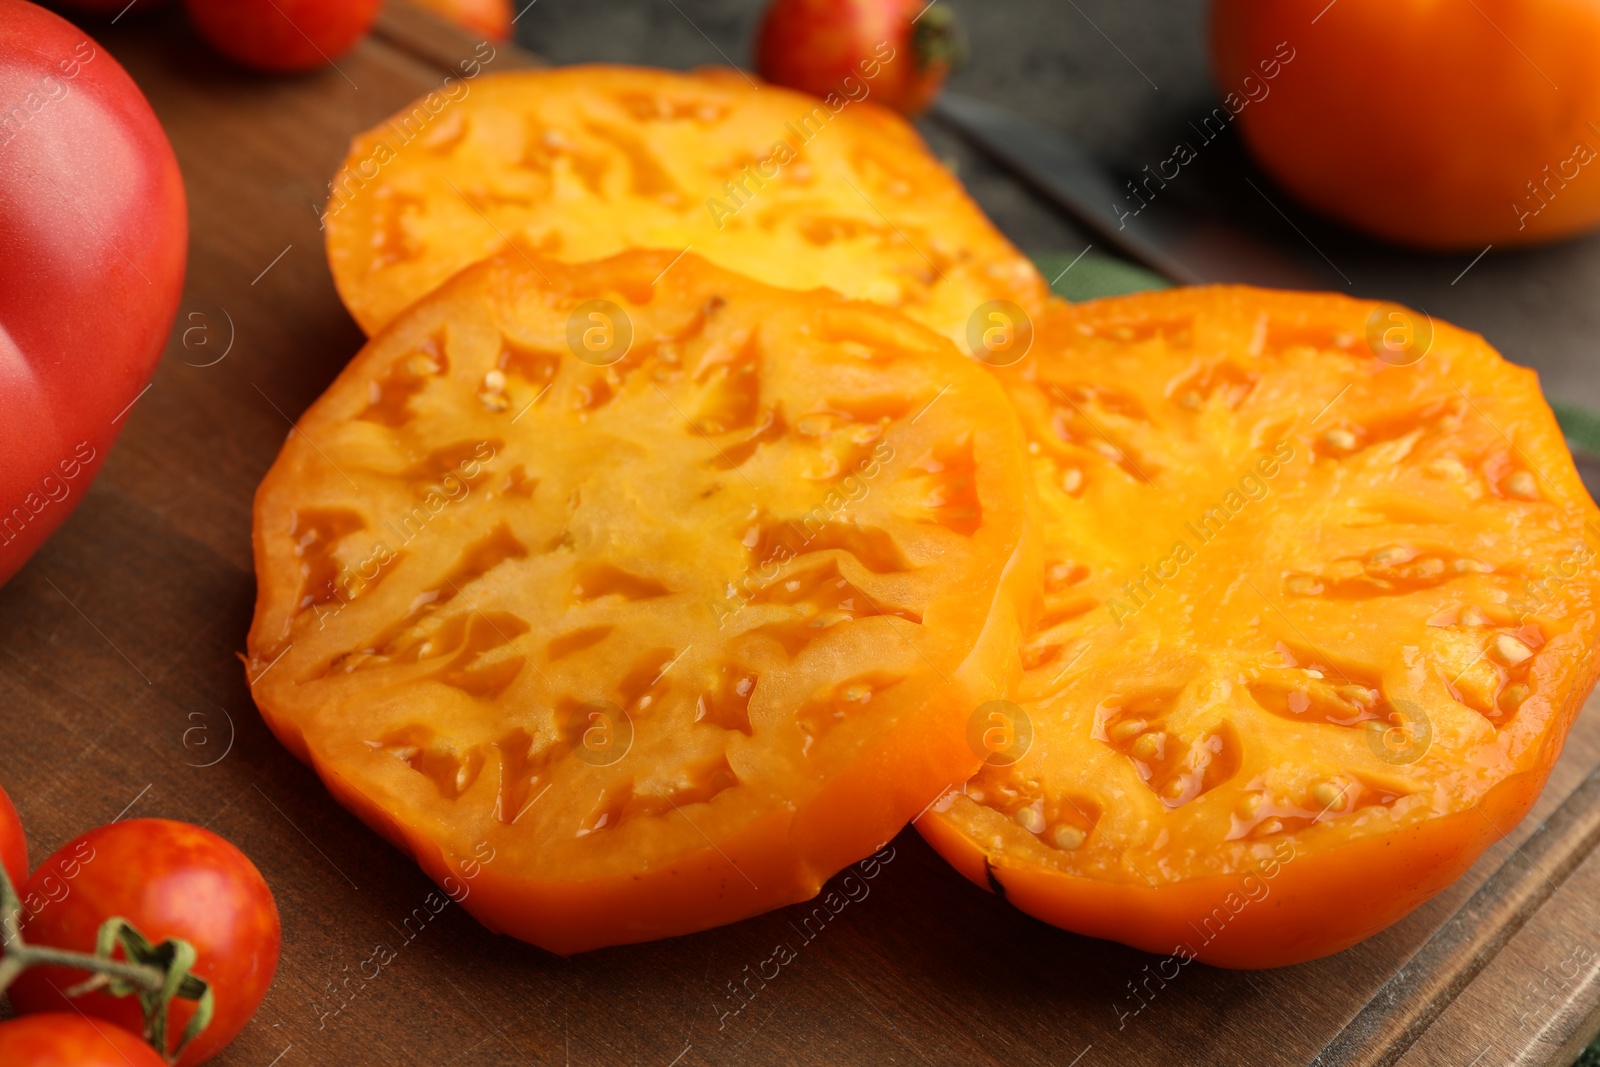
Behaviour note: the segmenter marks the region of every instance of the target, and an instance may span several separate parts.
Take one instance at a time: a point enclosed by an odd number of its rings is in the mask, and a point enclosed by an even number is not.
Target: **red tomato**
[[[0,787],[0,864],[4,865],[14,887],[19,890],[26,880],[29,872],[26,841],[18,813],[4,789]]]
[[[164,1061],[141,1037],[102,1021],[97,1022],[70,1012],[41,1014],[0,1022],[0,1063],[8,1067],[164,1067]]]
[[[0,413],[0,584],[9,578],[78,504],[157,363],[175,316],[183,282],[187,245],[186,203],[180,173],[169,143],[143,95],[110,54],[71,23],[24,0],[0,0],[0,124]]]
[[[331,63],[367,34],[383,0],[184,0],[191,18],[201,35],[222,54],[246,67],[273,72],[297,72],[309,70]]]
[[[152,942],[181,937],[194,945],[198,957],[193,972],[211,983],[215,1000],[214,1019],[177,1062],[181,1067],[201,1063],[221,1050],[242,1030],[264,997],[277,964],[282,936],[279,917],[270,889],[251,861],[230,843],[203,828],[169,820],[136,819],[100,827],[67,844],[39,868],[23,893],[43,895],[42,881],[49,876],[67,884],[68,894],[27,913],[22,930],[29,943],[92,952],[100,923],[112,916],[124,916]],[[142,1032],[142,1017],[136,1000],[95,993],[67,1000],[58,992],[88,977],[81,971],[56,967],[34,967],[23,973],[9,990],[13,1005],[19,1014],[75,1009],[136,1032]],[[175,1043],[193,1010],[188,1001],[174,1001],[168,1036]]]
[[[483,35],[490,40],[501,41],[510,39],[513,19],[512,0],[412,0],[417,4],[466,29]]]
[[[759,31],[756,50],[758,72],[768,81],[826,98],[833,94],[839,102],[867,99],[905,114],[921,113],[938,93],[962,51],[961,33],[948,7],[931,7],[923,0],[776,0],[767,11]]]

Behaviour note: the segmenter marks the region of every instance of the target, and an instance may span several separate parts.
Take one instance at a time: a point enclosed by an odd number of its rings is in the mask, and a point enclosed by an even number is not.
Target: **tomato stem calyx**
[[[144,1038],[172,1064],[187,1046],[211,1022],[215,997],[206,981],[191,973],[197,954],[191,942],[170,938],[154,945],[128,921],[120,917],[109,918],[99,927],[94,954],[26,943],[22,930],[22,904],[6,870],[0,865],[0,917],[4,954],[0,956],[0,993],[10,986],[21,973],[35,965],[63,966],[89,972],[91,977],[68,988],[64,994],[71,998],[101,989],[113,996],[136,996],[145,1018]],[[168,1015],[173,999],[194,1000],[195,1008],[176,1047],[169,1052],[167,1045]],[[119,945],[123,951],[123,960],[112,957]]]
[[[913,29],[911,37],[913,54],[917,70],[922,71],[942,65],[951,70],[960,69],[967,59],[967,42],[964,30],[952,11],[931,6],[924,9]]]

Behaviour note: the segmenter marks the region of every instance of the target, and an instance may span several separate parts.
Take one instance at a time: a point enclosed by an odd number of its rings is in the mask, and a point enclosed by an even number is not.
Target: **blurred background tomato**
[[[1255,62],[1286,40],[1295,52],[1292,76],[1278,79],[1270,106],[1245,108],[1238,117],[1244,140],[1259,164],[1307,205],[1377,236],[1427,248],[1477,250],[1487,244],[1525,244],[1569,236],[1600,223],[1600,5],[1591,0],[1475,0],[1442,4],[1434,0],[1216,0],[1212,14],[1212,47],[1219,90],[1232,92],[1254,73]]]
[[[825,98],[831,94],[851,98],[864,86],[875,103],[912,116],[924,111],[964,54],[964,40],[952,9],[914,0],[775,0],[764,13],[755,46],[756,69],[768,81]]]
[[[196,29],[218,52],[245,66],[271,72],[297,72],[321,67],[335,60],[369,32],[383,0],[184,0]]]
[[[511,35],[514,17],[512,0],[413,0],[416,4],[470,31],[495,41],[507,40]]]

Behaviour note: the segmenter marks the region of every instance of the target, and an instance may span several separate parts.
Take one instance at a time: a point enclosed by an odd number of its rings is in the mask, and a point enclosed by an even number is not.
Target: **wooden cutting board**
[[[1063,933],[1026,918],[958,877],[909,831],[839,913],[804,926],[801,906],[703,934],[564,960],[485,930],[457,907],[430,908],[431,882],[329,799],[316,778],[270,737],[253,708],[239,659],[254,597],[249,540],[251,495],[292,425],[363,341],[338,302],[323,257],[316,213],[350,136],[443,81],[478,42],[393,4],[373,36],[327,71],[288,80],[247,75],[215,59],[172,10],[95,31],[144,89],[170,134],[187,180],[193,224],[189,276],[179,322],[153,385],[131,410],[123,439],[77,514],[0,596],[0,775],[19,802],[36,860],[85,829],[119,816],[160,815],[202,823],[239,844],[264,871],[283,911],[285,947],[276,982],[258,1016],[216,1064],[289,1067],[311,1064],[1054,1064],[1080,1067],[1187,1064],[1569,1064],[1600,1022],[1600,714],[1581,719],[1536,811],[1447,892],[1386,933],[1329,960],[1270,972],[1223,972],[1192,963],[1164,982],[1152,956]],[[502,45],[488,71],[525,66],[532,58]],[[780,944],[794,955],[775,975],[766,963]]]

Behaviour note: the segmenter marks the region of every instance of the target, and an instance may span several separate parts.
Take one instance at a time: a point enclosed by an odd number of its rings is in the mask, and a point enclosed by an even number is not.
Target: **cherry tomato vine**
[[[68,998],[100,990],[117,997],[135,996],[144,1014],[144,1038],[172,1064],[209,1023],[214,1011],[214,997],[208,982],[191,972],[197,958],[193,945],[182,939],[166,939],[155,945],[131,923],[120,917],[110,917],[100,925],[93,954],[28,943],[22,931],[22,903],[4,865],[0,865],[0,926],[3,930],[4,955],[0,957],[0,993],[7,989],[25,970],[38,965],[60,965],[88,972],[92,977],[63,991]],[[168,1053],[168,1015],[174,999],[192,1000],[196,1006],[175,1048]],[[126,958],[119,960],[112,955],[119,946]]]

